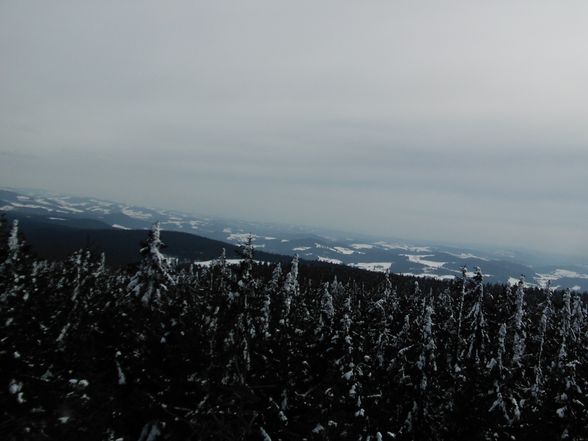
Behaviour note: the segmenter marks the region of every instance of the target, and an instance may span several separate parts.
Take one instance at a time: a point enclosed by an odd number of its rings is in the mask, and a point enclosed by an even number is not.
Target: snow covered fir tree
[[[257,263],[251,238],[241,247],[241,264],[230,266],[223,253],[208,267],[170,261],[165,256],[159,225],[153,226],[140,250],[141,263],[132,267],[110,267],[107,257],[82,250],[63,261],[52,262],[36,259],[19,232],[19,224],[3,222],[0,240],[0,433],[2,440],[264,440],[588,440],[588,338],[587,299],[578,293],[526,286],[523,279],[514,287],[485,284],[482,269],[464,270],[461,277],[450,282],[368,272],[341,266],[316,266],[295,257],[289,265]]]

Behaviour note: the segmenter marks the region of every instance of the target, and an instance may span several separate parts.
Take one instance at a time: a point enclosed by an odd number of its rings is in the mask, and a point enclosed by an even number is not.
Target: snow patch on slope
[[[13,202],[11,204],[13,207],[20,208],[42,209],[48,211],[55,211],[52,209],[41,205],[29,204],[24,204]]]
[[[356,250],[367,249],[373,249],[374,247],[373,245],[367,244],[357,243],[355,243],[350,245],[351,247],[352,248]]]
[[[436,270],[441,268],[448,262],[441,262],[426,260],[427,257],[432,257],[435,255],[414,255],[405,254],[401,255],[408,258],[409,262],[414,263],[420,264],[432,269]]]
[[[391,268],[392,262],[361,262],[355,263],[348,264],[348,266],[374,272],[386,272]]]
[[[341,260],[325,257],[318,256],[318,261],[323,262],[325,262],[335,264],[343,264],[343,262]]]
[[[412,246],[394,243],[389,243],[382,241],[374,243],[383,248],[391,250],[400,250],[414,252],[429,252],[431,251],[430,247],[426,247]]]
[[[548,281],[556,281],[563,278],[582,279],[588,279],[588,274],[578,273],[578,272],[562,269],[557,269],[550,273],[540,273],[536,274],[535,279],[539,286],[545,287]]]
[[[355,251],[345,247],[340,246],[330,247],[319,243],[315,243],[315,247],[319,249],[325,249],[339,254],[350,255],[354,253],[355,253]]]
[[[338,253],[346,255],[350,255],[354,253],[355,251],[348,248],[343,247],[339,246],[335,246],[334,249],[334,250]]]
[[[430,278],[438,280],[451,280],[455,279],[455,276],[451,275],[447,275],[425,274],[418,274],[406,272],[404,273],[400,273],[400,275],[421,278]]]
[[[458,253],[452,253],[448,252],[446,253],[452,256],[457,257],[461,259],[476,259],[485,261],[489,261],[489,259],[474,255],[470,253],[462,253],[456,254]]]
[[[204,266],[209,267],[214,264],[219,262],[217,258],[212,260],[202,261],[196,261],[193,263],[200,266]],[[226,259],[226,264],[230,266],[239,265],[242,261],[243,263],[243,259]]]
[[[249,236],[251,236],[253,240],[254,240],[260,236],[248,233],[232,233],[227,237],[227,241],[228,240],[236,242],[246,242]]]
[[[121,210],[122,213],[129,217],[140,220],[148,220],[152,218],[152,214],[142,211],[138,209],[133,209],[129,207],[123,207]]]

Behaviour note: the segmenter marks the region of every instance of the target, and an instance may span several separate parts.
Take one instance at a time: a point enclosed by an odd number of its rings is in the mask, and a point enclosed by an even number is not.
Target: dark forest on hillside
[[[517,286],[486,285],[479,267],[452,282],[373,273],[336,266],[314,266],[300,262],[257,264],[251,239],[240,248],[241,264],[228,266],[224,252],[208,267],[175,264],[165,258],[158,224],[153,227],[140,250],[141,264],[119,268],[106,266],[104,257],[82,250],[61,261],[49,262],[35,258],[15,224],[2,226],[0,241],[0,437],[5,440],[263,440],[489,440],[588,439],[587,384],[588,323],[585,299],[577,293],[525,287],[523,279]]]

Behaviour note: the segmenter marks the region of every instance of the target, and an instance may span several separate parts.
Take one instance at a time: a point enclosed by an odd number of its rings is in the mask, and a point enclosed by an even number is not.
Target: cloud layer
[[[588,255],[588,207],[584,190],[588,187],[588,104],[587,4],[583,2],[450,2],[310,1],[282,2],[274,0],[246,2],[32,2],[3,2],[0,13],[0,184],[44,188],[227,216],[335,227],[354,231],[427,240],[510,245]]]

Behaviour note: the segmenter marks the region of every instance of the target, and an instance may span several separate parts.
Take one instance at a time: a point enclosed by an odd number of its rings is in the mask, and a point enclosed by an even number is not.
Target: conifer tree
[[[466,318],[468,321],[468,330],[466,358],[469,362],[470,366],[478,367],[486,364],[486,354],[485,350],[488,342],[487,326],[484,309],[484,302],[485,298],[484,293],[483,277],[480,267],[475,268],[475,274],[473,281],[475,285],[473,290],[474,302]]]
[[[437,375],[437,348],[433,332],[433,321],[434,309],[432,303],[428,301],[418,322],[420,326],[419,338],[416,343],[419,354],[416,362],[417,374],[413,382],[415,387],[413,405],[410,415],[410,428],[413,439],[417,440],[425,438],[433,440],[441,439],[441,427],[439,423],[442,417],[438,408],[437,385],[436,381]]]
[[[563,295],[563,302],[559,317],[559,326],[560,346],[556,364],[552,372],[555,396],[556,414],[559,420],[560,434],[560,440],[575,439],[585,434],[585,425],[587,418],[584,395],[576,377],[579,362],[574,356],[574,337],[572,323],[571,291],[567,289]]]
[[[161,301],[163,296],[170,286],[174,285],[174,281],[171,276],[168,262],[165,256],[160,251],[166,246],[161,240],[161,228],[159,222],[155,222],[149,232],[148,237],[140,251],[140,253],[143,257],[139,268],[131,280],[128,286],[129,291],[146,306],[152,307],[158,305]]]
[[[524,296],[524,277],[521,277],[520,281],[518,282],[515,299],[515,310],[513,320],[513,330],[514,334],[513,339],[513,347],[511,364],[515,368],[521,368],[525,351],[526,333],[525,303]]]
[[[21,236],[19,228],[19,220],[14,220],[7,238],[5,259],[0,265],[0,302],[6,302],[10,298],[18,298],[18,301],[27,301],[29,297],[29,293],[26,286],[27,275],[30,273],[30,259],[27,252],[27,248]]]
[[[467,276],[467,268],[464,264],[462,268],[462,277],[460,281],[460,290],[457,304],[456,323],[457,327],[455,341],[455,365],[453,370],[456,381],[458,381],[461,375],[463,355],[464,337],[463,339],[464,321],[464,311],[467,292],[468,277]]]
[[[538,347],[534,369],[534,379],[531,391],[535,400],[540,403],[544,398],[544,391],[543,387],[544,381],[544,372],[546,367],[545,354],[546,350],[549,350],[549,340],[553,326],[553,322],[554,314],[552,300],[552,292],[549,280],[543,290],[546,299],[542,302],[541,314],[538,326],[537,338],[538,342]]]
[[[333,321],[335,312],[333,303],[333,299],[330,293],[330,288],[329,283],[325,283],[320,300],[320,308],[318,325],[315,332],[318,335],[319,341],[325,341],[331,334]]]

